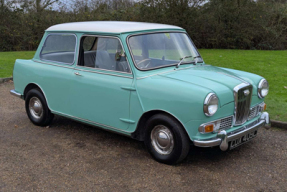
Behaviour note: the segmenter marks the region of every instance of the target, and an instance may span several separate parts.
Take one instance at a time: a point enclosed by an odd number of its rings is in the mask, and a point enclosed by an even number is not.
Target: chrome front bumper
[[[220,131],[215,138],[207,140],[194,140],[193,142],[195,146],[202,147],[207,147],[220,146],[220,148],[222,151],[226,151],[228,148],[228,142],[240,138],[250,132],[252,132],[264,126],[270,126],[270,122],[269,115],[267,112],[263,112],[261,115],[261,116],[255,124],[253,123],[249,124],[252,126],[247,125],[239,129],[239,131],[237,130],[227,133],[225,130]]]

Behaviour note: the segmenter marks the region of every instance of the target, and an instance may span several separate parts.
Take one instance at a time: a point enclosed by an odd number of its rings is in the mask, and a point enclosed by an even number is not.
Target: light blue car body
[[[159,32],[166,31],[172,32],[175,31],[186,33],[184,29],[167,28],[163,29],[144,30],[116,33],[93,31],[58,31],[48,30],[46,31],[33,59],[29,60],[16,60],[13,75],[15,91],[25,97],[26,90],[29,86],[34,85],[40,88],[46,99],[48,106],[52,113],[63,116],[135,138],[141,140],[143,139],[140,134],[143,131],[146,118],[155,113],[165,113],[177,119],[186,131],[191,141],[198,140],[203,140],[214,138],[217,133],[212,133],[202,134],[198,131],[199,125],[229,116],[233,116],[235,107],[233,88],[243,82],[247,82],[253,86],[251,107],[256,106],[265,100],[258,97],[257,88],[262,77],[254,74],[236,70],[216,67],[203,63],[180,65],[178,69],[173,66],[147,71],[140,71],[135,66],[129,49],[127,40],[130,36],[141,33]],[[82,66],[78,66],[79,46],[80,40],[82,36],[87,34],[92,35],[107,36],[111,36],[119,38],[123,46],[129,66],[130,65],[131,73],[123,73],[115,71],[110,71],[93,68],[88,69]],[[77,41],[75,60],[72,65],[68,65],[59,63],[41,60],[39,56],[43,45],[47,36],[54,33],[70,33],[76,35]],[[212,116],[206,116],[203,111],[203,104],[206,97],[209,93],[215,93],[219,100],[219,107],[217,112]],[[225,131],[228,133],[238,129],[259,119],[259,115],[239,126],[233,126]],[[81,75],[75,75],[76,72]]]

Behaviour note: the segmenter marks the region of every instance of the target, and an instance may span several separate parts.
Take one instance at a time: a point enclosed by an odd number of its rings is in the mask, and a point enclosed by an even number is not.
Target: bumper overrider
[[[219,131],[216,137],[211,139],[205,140],[194,140],[193,142],[195,146],[202,147],[210,147],[219,146],[222,151],[226,151],[227,150],[229,146],[228,144],[229,142],[242,137],[247,134],[255,131],[264,126],[269,127],[270,125],[270,120],[269,115],[267,112],[263,112],[260,117],[255,123],[251,123],[250,125],[247,125],[239,129],[239,130],[240,131],[236,130],[228,133],[224,130]]]

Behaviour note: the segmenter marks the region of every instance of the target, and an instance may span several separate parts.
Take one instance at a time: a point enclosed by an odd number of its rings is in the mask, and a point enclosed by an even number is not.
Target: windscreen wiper
[[[179,62],[176,66],[176,68],[178,68],[184,59],[189,58],[194,56],[186,56],[182,58],[181,57]],[[194,60],[193,63],[195,63]],[[192,62],[191,61],[191,63],[192,63]]]
[[[202,57],[198,55],[198,56],[193,57],[196,65],[198,62],[199,61],[194,59],[198,58],[201,58],[202,61],[200,62],[203,62]]]

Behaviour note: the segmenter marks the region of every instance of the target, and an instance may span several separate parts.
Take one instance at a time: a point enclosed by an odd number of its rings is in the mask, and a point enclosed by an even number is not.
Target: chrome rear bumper
[[[220,146],[220,148],[222,151],[226,151],[228,148],[228,142],[234,140],[238,138],[240,138],[250,132],[256,131],[258,129],[264,126],[270,126],[270,122],[269,115],[267,112],[263,112],[261,115],[261,117],[257,120],[255,124],[253,123],[250,124],[243,127],[238,130],[233,131],[228,133],[224,130],[220,131],[217,135],[217,137],[212,139],[206,140],[194,140],[193,142],[195,146],[202,147],[207,147]]]
[[[14,90],[10,90],[10,94],[19,98],[23,98],[23,96],[19,93]]]

